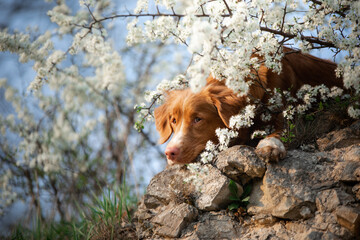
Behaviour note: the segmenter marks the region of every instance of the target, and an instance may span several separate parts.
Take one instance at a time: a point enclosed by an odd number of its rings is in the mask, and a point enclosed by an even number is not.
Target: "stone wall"
[[[278,163],[267,164],[257,157],[253,148],[246,146],[235,146],[221,153],[213,165],[208,165],[206,172],[198,176],[201,181],[193,182],[183,182],[192,175],[189,170],[183,165],[168,166],[165,170],[156,175],[151,181],[135,215],[135,224],[139,239],[162,239],[166,238],[195,239],[330,239],[360,239],[360,120],[349,127],[331,132],[317,140],[317,150],[306,151],[300,150],[290,150],[286,158]],[[247,212],[233,211],[227,210],[227,206],[231,203],[229,185],[231,179],[237,183],[239,197],[242,193],[244,186],[248,185],[252,186]]]

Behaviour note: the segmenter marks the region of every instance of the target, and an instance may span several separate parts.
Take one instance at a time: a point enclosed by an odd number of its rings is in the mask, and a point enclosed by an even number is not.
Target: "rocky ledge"
[[[312,147],[301,150],[290,150],[286,158],[278,163],[266,163],[258,158],[251,147],[245,146],[235,146],[221,153],[214,164],[206,167],[206,171],[202,171],[195,178],[186,166],[169,166],[152,179],[135,215],[134,221],[138,237],[142,239],[164,239],[168,238],[193,239],[324,239],[360,239],[360,120],[349,127],[329,133],[316,141],[316,148]],[[236,183],[239,197],[249,185],[252,189],[246,210],[228,210],[228,206],[232,203],[233,193],[229,188],[230,182]],[[187,182],[183,181],[192,177],[192,181]]]

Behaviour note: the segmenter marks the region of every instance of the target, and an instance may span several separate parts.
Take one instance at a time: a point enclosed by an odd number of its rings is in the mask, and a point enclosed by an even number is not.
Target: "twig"
[[[287,12],[286,13],[287,6],[287,1],[284,8],[284,12],[282,20],[281,28],[280,28],[283,33],[284,23],[285,23],[285,19]]]
[[[232,16],[232,12],[229,6],[226,1],[227,0],[223,0],[224,3],[228,11],[230,16]]]

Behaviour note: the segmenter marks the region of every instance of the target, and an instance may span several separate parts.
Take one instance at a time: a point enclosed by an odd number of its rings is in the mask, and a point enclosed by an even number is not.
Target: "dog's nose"
[[[172,160],[176,160],[176,159],[180,152],[180,149],[176,147],[167,147],[165,151],[165,153],[168,159]]]

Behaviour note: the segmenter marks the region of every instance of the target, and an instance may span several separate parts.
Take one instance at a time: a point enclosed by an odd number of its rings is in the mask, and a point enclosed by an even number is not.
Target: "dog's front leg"
[[[281,140],[277,137],[279,135],[275,134],[273,134],[261,140],[258,144],[255,151],[258,156],[263,159],[267,162],[278,162],[278,161],[286,156],[286,149],[284,145]]]

